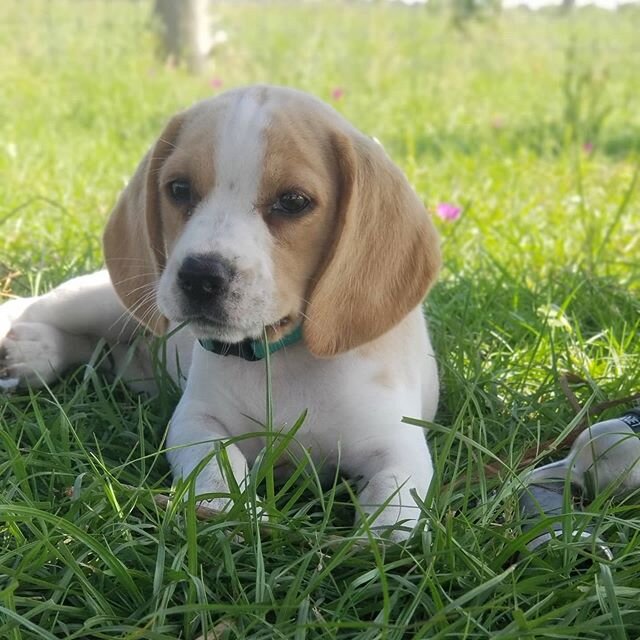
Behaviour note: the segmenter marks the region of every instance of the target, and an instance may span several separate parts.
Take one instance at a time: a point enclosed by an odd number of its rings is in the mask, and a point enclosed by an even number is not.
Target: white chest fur
[[[437,395],[437,377],[432,350],[420,310],[416,309],[407,319],[375,343],[329,359],[320,359],[311,355],[302,343],[287,347],[271,356],[271,389],[274,430],[287,432],[306,411],[304,423],[295,436],[296,443],[303,446],[318,465],[331,467],[340,462],[340,469],[348,475],[374,478],[381,470],[388,469],[398,486],[385,488],[384,500],[404,484],[424,494],[432,476],[431,462],[423,431],[419,428],[401,423],[403,415],[432,419]],[[209,453],[216,442],[253,434],[252,438],[238,438],[235,445],[226,448],[240,478],[265,445],[264,431],[267,422],[266,365],[264,361],[248,362],[236,357],[214,355],[195,344],[187,388],[173,417],[168,439],[169,458],[176,474],[186,476]],[[214,461],[197,477],[198,492],[221,491],[221,477]]]

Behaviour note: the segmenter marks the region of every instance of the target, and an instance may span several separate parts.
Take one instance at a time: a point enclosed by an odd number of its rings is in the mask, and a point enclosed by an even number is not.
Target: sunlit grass
[[[427,306],[444,384],[440,411],[430,436],[438,474],[425,514],[428,525],[406,548],[354,538],[349,493],[340,480],[325,493],[305,468],[289,486],[275,487],[267,505],[272,520],[258,524],[257,488],[270,474],[268,454],[228,517],[197,523],[190,502],[161,510],[151,495],[171,486],[162,440],[176,395],[169,387],[155,400],[138,396],[84,368],[50,389],[11,396],[0,407],[0,638],[193,638],[215,628],[226,638],[637,638],[640,634],[640,555],[637,496],[616,502],[602,496],[574,518],[576,526],[594,525],[615,551],[614,562],[583,568],[581,550],[562,542],[555,557],[521,557],[516,470],[525,450],[560,434],[575,416],[558,382],[569,371],[585,381],[573,389],[583,404],[631,395],[640,377],[640,217],[637,180],[640,153],[639,12],[582,12],[574,16],[517,12],[454,29],[445,11],[353,3],[214,3],[231,40],[215,57],[207,76],[196,78],[157,62],[149,26],[150,2],[9,0],[0,6],[0,231],[0,290],[17,295],[44,290],[69,277],[101,266],[100,233],[113,201],[169,115],[194,101],[233,86],[256,82],[294,85],[329,101],[359,127],[382,142],[433,211],[441,201],[464,207],[457,222],[436,221],[443,237],[445,268]],[[488,463],[503,470],[498,477],[486,472]]]

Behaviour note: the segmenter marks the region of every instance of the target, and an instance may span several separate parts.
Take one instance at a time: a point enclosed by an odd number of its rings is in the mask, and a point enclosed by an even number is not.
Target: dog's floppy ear
[[[147,152],[127,186],[120,196],[110,216],[103,237],[105,260],[114,287],[121,300],[138,321],[159,336],[166,331],[168,321],[157,309],[155,297],[157,282],[166,262],[166,249],[163,237],[160,211],[159,172],[164,162],[173,150],[182,120],[180,114],[171,120],[153,147]]]
[[[392,162],[379,144],[359,134],[337,133],[333,141],[340,176],[336,233],[325,264],[321,267],[310,295],[303,331],[307,347],[315,356],[328,357],[347,351],[377,338],[389,330],[422,301],[437,275],[440,263],[440,251],[437,233],[426,210],[402,173]]]

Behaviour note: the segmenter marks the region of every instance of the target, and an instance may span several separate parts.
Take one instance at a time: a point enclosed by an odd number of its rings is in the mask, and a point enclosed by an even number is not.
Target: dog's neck
[[[238,343],[229,343],[223,342],[213,339],[199,339],[199,343],[205,350],[219,355],[228,356],[236,356],[248,361],[256,361],[263,360],[269,354],[273,354],[286,346],[294,344],[298,342],[302,339],[302,329],[299,325],[293,332],[274,342],[268,343],[263,339],[252,339],[248,338]]]

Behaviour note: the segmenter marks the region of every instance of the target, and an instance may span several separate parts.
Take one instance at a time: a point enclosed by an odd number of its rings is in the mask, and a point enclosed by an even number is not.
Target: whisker
[[[146,273],[142,272],[125,278],[120,279],[116,281],[112,281],[112,284],[117,285],[123,284],[132,280],[139,278],[147,278],[152,277],[155,279],[156,274],[153,272]]]
[[[152,286],[155,292],[155,288],[154,283],[145,283],[141,285],[130,290],[128,293],[131,294],[135,293],[139,291],[144,290],[148,287]]]
[[[166,139],[162,137],[159,137],[159,141],[160,141],[168,145],[174,149],[178,149],[177,145],[173,141]]]
[[[147,308],[145,312],[139,319],[135,318],[136,321],[143,327],[149,325],[151,320],[157,315],[160,319],[161,315],[155,304]],[[139,305],[136,311],[141,307]]]
[[[315,321],[310,318],[305,312],[301,311],[298,311],[299,315],[306,321],[312,324],[315,324]],[[304,303],[308,306],[310,305],[310,301],[303,297],[298,296],[298,300]]]
[[[144,324],[135,315],[141,307],[142,308],[155,298],[156,290],[155,283],[149,283],[139,288],[149,287],[149,291],[145,293],[137,300],[135,305],[126,309],[111,326],[110,329],[114,327],[119,322],[124,318],[125,318],[124,322],[118,334],[119,339],[128,328],[131,321],[134,321],[138,324]],[[154,302],[154,307],[157,306]]]

